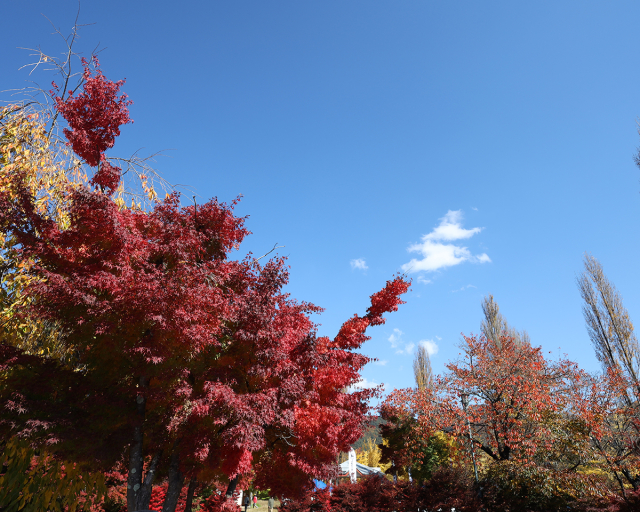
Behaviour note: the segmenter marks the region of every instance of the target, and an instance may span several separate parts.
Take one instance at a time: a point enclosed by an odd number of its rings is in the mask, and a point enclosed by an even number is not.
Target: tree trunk
[[[196,479],[195,478],[191,478],[188,489],[186,498],[186,502],[184,512],[192,512],[192,505],[193,497],[197,483]]]
[[[168,486],[162,510],[162,512],[175,512],[178,501],[184,482],[184,476],[179,469],[179,454],[177,444],[174,448],[171,458],[168,475]]]
[[[152,488],[156,470],[162,454],[162,450],[158,450],[153,456],[144,478],[138,497],[136,510],[149,510],[149,504],[152,492]]]
[[[142,376],[139,379],[139,391],[136,397],[136,410],[137,416],[132,441],[130,445],[130,454],[129,471],[127,483],[127,508],[129,512],[135,512],[139,510],[138,505],[139,496],[141,495],[143,462],[143,425],[145,417],[146,401],[143,391],[149,384],[149,379]]]
[[[229,498],[233,497],[233,492],[234,494],[239,479],[239,475],[236,475],[229,483],[226,493],[226,497]]]

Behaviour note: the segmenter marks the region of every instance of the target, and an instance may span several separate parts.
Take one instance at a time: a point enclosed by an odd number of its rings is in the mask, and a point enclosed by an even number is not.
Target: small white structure
[[[348,455],[348,471],[351,483],[356,483],[357,477],[356,463],[357,464],[356,454],[353,448],[351,448]]]
[[[356,479],[372,475],[377,475],[384,478],[384,474],[379,467],[369,467],[363,464],[355,462],[355,456],[354,458],[355,465],[353,474],[350,470],[350,461],[348,460],[339,465],[339,473],[338,478],[350,478],[353,483],[356,480],[352,477],[352,473]]]

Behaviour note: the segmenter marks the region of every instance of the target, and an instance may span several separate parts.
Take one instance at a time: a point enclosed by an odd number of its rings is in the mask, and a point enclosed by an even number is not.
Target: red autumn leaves
[[[396,310],[409,285],[401,276],[389,281],[383,290],[373,295],[367,315],[348,319],[335,339],[318,338],[309,315],[321,311],[315,305],[297,302],[283,292],[289,276],[283,259],[273,259],[262,265],[249,256],[240,260],[229,257],[248,233],[243,218],[235,217],[232,206],[213,200],[201,205],[182,207],[175,193],[146,211],[121,208],[110,197],[120,183],[120,170],[109,163],[104,152],[113,146],[121,125],[130,123],[126,95],[118,93],[123,82],[109,82],[99,69],[94,75],[85,60],[82,92],[55,98],[57,108],[70,126],[63,131],[75,153],[92,167],[100,165],[91,182],[98,189],[76,188],[67,190],[69,225],[62,227],[34,207],[37,199],[24,183],[20,171],[13,176],[15,196],[0,195],[0,225],[17,243],[21,260],[32,262],[28,305],[16,312],[26,320],[48,322],[62,330],[69,359],[55,361],[3,346],[1,362],[8,375],[0,391],[0,402],[18,404],[20,409],[3,407],[1,427],[6,435],[23,435],[37,443],[49,440],[52,451],[91,470],[105,470],[123,456],[129,458],[128,501],[130,510],[148,508],[153,477],[143,473],[144,458],[155,457],[168,478],[167,496],[176,495],[187,481],[223,480],[253,473],[256,484],[293,496],[311,485],[311,479],[329,476],[336,457],[360,436],[373,390],[345,391],[357,381],[368,357],[353,352],[367,340],[366,328],[383,323],[383,313]]]
[[[100,69],[98,60],[95,56],[92,61],[96,69],[95,76],[91,71],[90,66],[86,59],[82,58],[84,84],[82,92],[76,95],[70,90],[66,99],[53,94],[58,112],[64,117],[70,127],[63,130],[74,152],[92,167],[101,167],[92,179],[92,184],[111,191],[115,189],[119,182],[121,169],[110,164],[105,156],[106,150],[112,148],[116,137],[120,135],[120,126],[133,122],[129,117],[128,106],[132,104],[125,94],[118,95],[124,80],[113,82],[106,79]],[[53,83],[55,93],[60,89]]]

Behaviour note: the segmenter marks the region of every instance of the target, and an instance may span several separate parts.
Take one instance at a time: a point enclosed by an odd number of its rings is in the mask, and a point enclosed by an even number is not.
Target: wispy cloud
[[[409,342],[411,343],[406,343],[402,349],[396,350],[396,354],[412,354],[415,347],[415,343]]]
[[[361,258],[357,258],[359,259],[354,259],[350,261],[350,264],[352,269],[366,270],[368,269],[368,267],[365,260]]]
[[[459,289],[453,290],[450,292],[455,293],[459,291],[464,291],[468,289],[469,288],[477,288],[477,287],[471,284],[467,284],[469,285],[463,286]]]
[[[360,380],[349,387],[349,392],[366,389],[376,388],[381,385],[372,380],[370,381],[365,378],[361,378]],[[382,389],[384,390],[384,384]]]
[[[399,346],[400,340],[403,334],[404,334],[400,329],[394,328],[393,333],[389,336],[388,340],[391,344],[392,349],[393,348],[397,348]]]
[[[411,342],[406,342],[402,339],[403,333],[400,329],[394,328],[393,333],[389,336],[388,340],[391,344],[391,348],[394,349],[396,354],[412,354],[415,347],[415,343]]]
[[[419,345],[424,346],[424,347],[429,355],[430,356],[432,356],[438,353],[439,348],[436,342],[431,339],[426,339],[428,340],[423,340],[419,341]],[[436,336],[436,337],[438,340],[442,339]]]
[[[387,360],[379,360],[377,361],[373,361],[373,364],[381,366],[386,366],[388,362]]]
[[[422,254],[422,259],[412,259],[401,267],[404,272],[410,273],[423,271],[430,272],[462,263],[468,261],[478,263],[484,263],[492,261],[486,253],[473,255],[468,248],[451,242],[467,239],[481,232],[483,228],[478,227],[467,229],[462,227],[463,214],[461,210],[453,211],[449,210],[445,216],[440,219],[440,224],[429,233],[422,236],[420,243],[409,245],[408,252],[418,252]]]

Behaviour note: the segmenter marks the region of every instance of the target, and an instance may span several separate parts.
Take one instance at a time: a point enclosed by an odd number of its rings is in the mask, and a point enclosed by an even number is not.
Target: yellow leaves
[[[136,202],[135,200],[136,199],[132,197],[131,200],[131,204],[130,209],[133,210],[141,211],[142,209],[142,204],[140,201]]]
[[[0,108],[0,191],[8,196],[9,200],[18,199],[14,173],[20,172],[24,183],[36,198],[35,205],[40,212],[52,213],[54,219],[63,225],[68,224],[68,214],[65,195],[71,182],[67,174],[65,162],[56,156],[61,154],[61,142],[47,138],[44,123],[40,120],[41,116],[32,114],[15,107]],[[16,323],[14,317],[14,310],[17,305],[24,303],[23,292],[32,280],[29,271],[29,265],[17,264],[14,243],[10,233],[2,233],[0,240],[0,263],[9,270],[2,275],[0,323],[4,328],[4,335],[19,345],[32,333],[37,333],[41,326]]]
[[[43,506],[44,504],[47,508],[48,507],[50,502],[53,495],[53,490],[51,489],[49,489],[45,491],[44,495]]]
[[[379,467],[382,454],[381,450],[376,443],[375,438],[370,437],[366,439],[362,449],[358,455],[357,453],[357,461],[370,467]]]
[[[65,161],[57,157],[62,151],[63,144],[59,141],[47,138],[44,123],[40,121],[39,116],[29,116],[23,110],[6,108],[0,110],[0,119],[4,120],[0,128],[0,190],[9,193],[10,197],[15,197],[11,177],[16,172],[21,172],[26,184],[34,195],[39,198],[41,207],[45,208],[53,201],[68,187],[70,180],[67,175]]]
[[[59,511],[66,510],[73,511],[81,509],[88,510],[92,505],[100,502],[107,493],[103,475],[84,473],[72,463],[64,463],[56,459],[43,448],[38,456],[28,445],[26,441],[13,438],[7,441],[4,451],[0,453],[0,466],[5,465],[6,472],[0,476],[0,507],[7,512],[18,512],[23,509]]]

